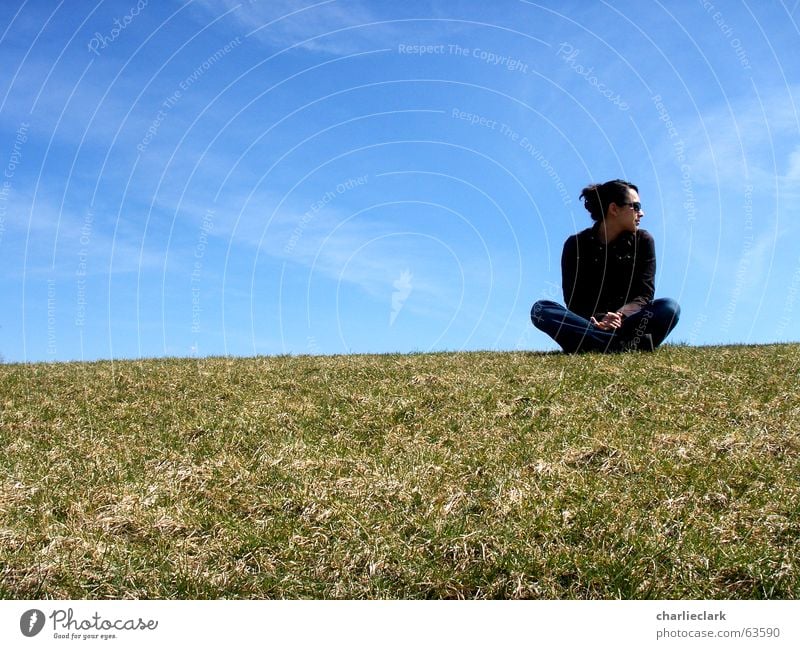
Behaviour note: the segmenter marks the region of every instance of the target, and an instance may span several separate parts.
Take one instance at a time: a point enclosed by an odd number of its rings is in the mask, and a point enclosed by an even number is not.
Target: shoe
[[[640,336],[635,337],[624,344],[622,351],[653,352],[655,348],[651,334],[645,334]]]

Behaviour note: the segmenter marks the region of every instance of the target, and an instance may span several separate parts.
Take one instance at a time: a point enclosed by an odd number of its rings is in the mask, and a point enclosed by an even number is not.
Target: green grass
[[[180,360],[0,366],[0,597],[5,598],[793,598],[800,598],[800,345],[715,348],[665,347],[653,354],[563,356],[558,354],[500,353]]]

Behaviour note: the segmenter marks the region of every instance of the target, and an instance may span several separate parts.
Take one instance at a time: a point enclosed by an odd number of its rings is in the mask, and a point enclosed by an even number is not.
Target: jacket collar
[[[593,243],[596,243],[602,246],[614,246],[622,244],[630,244],[634,242],[636,238],[636,234],[629,232],[623,232],[610,242],[603,242],[599,235],[600,222],[596,222],[592,227],[587,229],[589,236]]]

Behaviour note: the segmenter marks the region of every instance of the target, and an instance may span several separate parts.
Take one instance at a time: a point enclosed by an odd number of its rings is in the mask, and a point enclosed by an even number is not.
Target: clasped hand
[[[620,327],[622,323],[622,316],[616,312],[607,312],[599,322],[594,316],[590,320],[591,324],[605,331],[613,331]]]

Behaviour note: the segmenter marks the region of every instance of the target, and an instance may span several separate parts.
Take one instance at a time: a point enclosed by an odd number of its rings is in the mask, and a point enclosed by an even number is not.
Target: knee
[[[671,319],[674,324],[679,320],[681,309],[677,301],[671,298],[662,298],[654,301],[654,306],[662,316],[662,317]]]
[[[531,311],[531,320],[535,326],[538,324],[545,313],[546,312],[554,307],[559,306],[555,302],[548,300],[539,300],[533,304]]]

